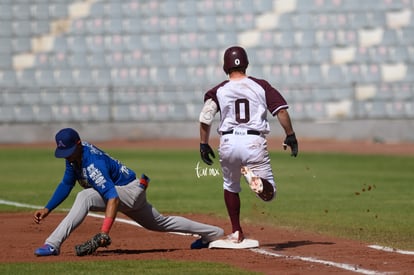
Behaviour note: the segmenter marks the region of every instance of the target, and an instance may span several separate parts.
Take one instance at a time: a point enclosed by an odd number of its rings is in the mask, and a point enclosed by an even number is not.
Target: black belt
[[[250,135],[260,135],[262,134],[258,131],[254,130],[247,130],[247,134]],[[222,135],[233,134],[234,130],[231,130],[227,131],[221,132]]]

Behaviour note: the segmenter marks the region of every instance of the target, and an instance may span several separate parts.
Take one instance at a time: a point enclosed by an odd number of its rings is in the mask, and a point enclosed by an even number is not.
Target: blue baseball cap
[[[76,146],[80,143],[80,139],[79,135],[74,129],[70,128],[63,128],[65,129],[61,129],[56,135],[55,138],[57,147],[55,151],[55,157],[58,158],[66,158],[70,156],[75,152]]]

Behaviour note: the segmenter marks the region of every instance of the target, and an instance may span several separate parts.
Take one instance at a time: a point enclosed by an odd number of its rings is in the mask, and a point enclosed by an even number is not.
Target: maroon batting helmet
[[[228,74],[233,70],[231,69],[240,69],[245,70],[248,66],[249,63],[246,51],[241,47],[237,46],[232,46],[225,51],[224,56],[224,60],[223,69],[227,75]]]

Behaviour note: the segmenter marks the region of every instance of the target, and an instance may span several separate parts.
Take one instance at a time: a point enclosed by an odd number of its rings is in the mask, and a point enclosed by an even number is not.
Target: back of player
[[[249,62],[245,50],[237,46],[228,48],[225,52],[223,68],[229,79],[214,87],[205,94],[203,108],[200,114],[200,148],[201,156],[204,162],[211,165],[210,155],[214,157],[214,152],[208,144],[213,117],[216,113],[220,111],[220,124],[218,128],[220,139],[219,153],[223,176],[224,199],[232,225],[232,235],[236,235],[236,241],[242,241],[244,237],[240,224],[240,199],[238,194],[241,190],[240,182],[242,171],[249,174],[250,178],[257,177],[271,183],[272,187],[271,197],[260,197],[266,201],[272,200],[275,195],[276,188],[267,147],[266,135],[271,131],[267,117],[268,112],[277,117],[287,136],[285,140],[286,144],[291,147],[293,156],[297,156],[297,142],[287,110],[288,106],[286,101],[280,93],[265,80],[252,77],[245,74]]]
[[[277,90],[271,87],[267,81],[249,77],[244,77],[239,79],[231,79],[214,88],[206,93],[205,100],[211,99],[218,104],[218,109],[221,113],[220,124],[218,130],[221,135],[219,152],[221,165],[227,169],[223,169],[224,183],[224,187],[227,191],[238,193],[241,191],[240,182],[241,173],[239,169],[243,166],[254,168],[256,174],[274,184],[273,174],[270,165],[270,159],[267,150],[267,143],[264,135],[269,133],[270,129],[267,117],[268,110],[273,114],[279,110],[288,107],[287,103]]]

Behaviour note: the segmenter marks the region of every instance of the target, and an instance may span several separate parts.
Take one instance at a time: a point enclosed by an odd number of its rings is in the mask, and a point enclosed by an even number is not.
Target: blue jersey
[[[113,158],[106,153],[95,146],[86,142],[82,142],[83,149],[82,154],[82,163],[80,168],[66,160],[66,169],[62,180],[56,189],[52,197],[46,206],[50,211],[57,207],[70,193],[77,181],[83,188],[93,188],[100,193],[103,198],[107,200],[113,198],[117,198],[118,196],[115,186],[120,186],[125,185],[136,179],[136,173],[117,160]]]

